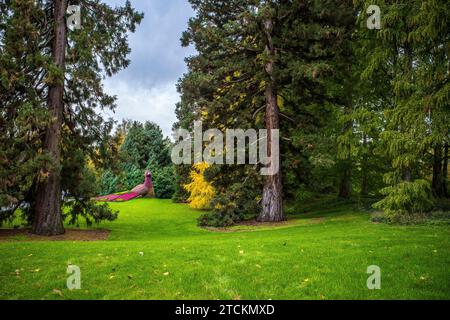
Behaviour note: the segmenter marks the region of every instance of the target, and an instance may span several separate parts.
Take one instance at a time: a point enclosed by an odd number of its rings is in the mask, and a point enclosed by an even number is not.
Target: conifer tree
[[[2,4],[2,35],[4,46],[3,51],[20,55],[9,47],[14,45],[8,37],[17,38],[17,33],[22,36],[24,46],[28,45],[29,39],[35,39],[36,45],[22,51],[17,76],[22,81],[21,85],[30,88],[26,96],[21,96],[21,101],[29,101],[35,110],[40,110],[47,115],[47,122],[30,128],[23,122],[18,126],[25,129],[27,135],[37,134],[43,141],[32,150],[33,155],[38,154],[43,159],[40,164],[34,166],[28,177],[15,181],[15,185],[23,185],[26,190],[12,202],[19,203],[25,200],[29,205],[28,218],[33,224],[33,231],[38,234],[51,235],[63,233],[61,207],[62,193],[76,197],[73,202],[79,213],[90,212],[95,215],[95,207],[109,218],[115,217],[89,200],[94,191],[88,192],[78,180],[84,175],[89,158],[94,159],[112,127],[112,120],[104,121],[97,108],[115,109],[115,97],[107,95],[103,90],[102,79],[104,75],[110,76],[127,67],[130,62],[127,58],[130,51],[127,40],[127,31],[134,32],[136,25],[142,20],[142,14],[135,12],[128,0],[123,7],[112,8],[98,0],[86,0],[70,1],[70,5],[79,5],[81,9],[81,29],[68,30],[66,20],[68,0],[46,1],[18,0]],[[14,71],[2,66],[2,84],[14,96],[22,92],[18,89],[14,88],[5,80],[14,75]],[[14,153],[7,160],[21,159],[20,153]],[[9,98],[5,102],[7,108],[12,108],[14,100]],[[6,186],[4,198],[8,201],[11,188]],[[34,29],[23,31],[24,18],[30,22],[24,25]],[[12,129],[8,132],[15,139],[21,139]],[[2,51],[2,61],[13,61],[10,56],[4,56]],[[26,109],[20,106],[21,111]]]
[[[208,127],[223,129],[228,128],[258,128],[277,129],[286,127],[286,131],[281,131],[282,142],[293,140],[286,134],[293,131],[289,126],[301,126],[306,118],[309,123],[314,115],[304,110],[333,97],[327,95],[324,89],[325,81],[332,73],[332,59],[341,53],[339,47],[347,34],[345,30],[351,22],[352,6],[350,0],[339,3],[332,1],[264,1],[236,0],[232,1],[192,0],[191,4],[198,14],[190,20],[189,27],[182,37],[183,45],[194,44],[199,54],[188,59],[189,72],[180,82],[182,97],[178,116],[181,122],[195,114]],[[265,178],[262,184],[260,221],[279,221],[284,219],[282,207],[282,182],[281,173]],[[255,169],[250,166],[221,166],[215,170],[214,186],[219,194],[231,183],[258,185],[258,179],[251,178]]]

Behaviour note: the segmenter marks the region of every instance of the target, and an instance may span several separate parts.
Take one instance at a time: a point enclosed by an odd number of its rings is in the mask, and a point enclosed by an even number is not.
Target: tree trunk
[[[441,198],[443,195],[443,184],[442,163],[442,147],[439,143],[438,145],[434,147],[433,166],[432,187],[433,194],[437,197]]]
[[[349,199],[351,195],[351,175],[352,167],[351,169],[352,164],[351,159],[346,159],[342,164],[342,172],[339,189],[339,194],[337,195],[341,198],[345,199]]]
[[[368,146],[367,140],[367,136],[365,133],[363,136],[363,149],[364,153],[362,158],[361,171],[362,169],[361,175],[362,173],[361,182],[361,188],[360,195],[363,196],[367,196],[369,191],[368,176],[367,168],[368,169],[367,163],[368,159],[367,152],[367,144]]]
[[[48,236],[62,234],[65,232],[62,221],[61,214],[61,177],[60,173],[61,169],[61,132],[63,112],[64,75],[65,61],[66,31],[65,15],[67,8],[67,4],[66,0],[54,0],[54,37],[52,45],[52,56],[55,66],[59,68],[62,75],[49,85],[48,100],[48,109],[53,121],[47,129],[44,144],[45,151],[51,156],[52,161],[52,165],[44,169],[41,176],[47,176],[38,183],[34,212],[32,232],[36,234]]]
[[[351,195],[351,191],[352,187],[351,182],[352,169],[351,148],[351,144],[349,143],[344,146],[347,155],[345,159],[341,161],[340,165],[341,169],[341,175],[340,180],[338,198],[349,199]],[[353,124],[351,121],[347,121],[344,125],[342,130],[344,134],[348,131],[352,129]],[[345,113],[351,113],[351,104],[350,100],[348,106],[345,106]]]
[[[448,178],[448,167],[449,151],[449,147],[448,143],[446,143],[444,149],[444,155],[442,171],[443,175],[443,183],[444,197],[449,197],[450,195],[447,188]]]
[[[271,158],[272,144],[271,130],[275,129],[279,129],[279,109],[277,103],[277,96],[275,86],[275,79],[273,74],[275,51],[272,39],[273,21],[269,18],[265,20],[264,29],[266,36],[266,53],[269,59],[265,66],[266,73],[268,74],[269,78],[266,83],[265,93],[266,105],[265,124],[267,131],[267,146],[268,150],[267,155]],[[262,204],[262,211],[258,217],[258,221],[267,222],[277,222],[285,219],[283,212],[282,199],[282,188],[281,173],[279,169],[275,174],[266,176],[263,189]]]
[[[442,162],[442,146],[439,144],[434,147],[433,165],[432,188],[433,193],[436,197],[440,198],[444,197],[443,171],[441,170],[443,169]]]
[[[413,60],[413,50],[411,44],[408,42],[405,43],[404,49],[407,62],[404,67],[404,71],[403,72],[407,73],[412,71],[414,69]],[[412,174],[412,169],[411,164],[408,164],[408,166],[402,168],[402,175],[403,181],[408,182],[412,182],[413,179]],[[415,81],[414,80],[411,75],[411,82]],[[400,129],[401,133],[405,130]],[[411,150],[407,150],[407,152],[411,152]]]
[[[350,61],[346,61],[346,67],[342,69],[344,75],[343,86],[344,84],[343,108],[343,112],[347,119],[342,126],[342,135],[349,135],[349,138],[342,147],[345,151],[340,161],[341,175],[340,179],[338,197],[345,199],[350,199],[352,188],[352,169],[353,163],[351,153],[352,142],[350,138],[353,138],[353,120],[347,120],[353,118],[348,116],[352,115],[353,105],[353,98],[352,67],[351,58],[353,54],[349,56]]]
[[[342,160],[340,165],[341,169],[341,175],[340,180],[338,198],[349,199],[351,195],[351,180],[352,168],[351,149],[351,145],[349,144],[344,146],[347,150],[347,155],[346,159]],[[347,121],[344,125],[343,130],[344,133],[348,131],[348,130],[352,130],[352,123]],[[346,107],[346,112],[349,112],[349,107]]]
[[[412,172],[410,167],[405,167],[404,169],[403,167],[403,171],[402,175],[403,181],[408,182],[412,182]]]

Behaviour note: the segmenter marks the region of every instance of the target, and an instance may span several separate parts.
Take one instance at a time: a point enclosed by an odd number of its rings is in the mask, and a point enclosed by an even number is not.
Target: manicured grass
[[[450,299],[450,225],[393,226],[372,223],[367,213],[360,212],[349,205],[297,215],[289,222],[278,227],[235,227],[233,232],[217,232],[201,229],[196,226],[196,219],[200,213],[180,204],[175,204],[168,200],[141,199],[111,205],[120,211],[119,220],[100,225],[112,231],[108,241],[90,242],[27,242],[20,239],[0,243],[0,298],[5,299],[383,299]],[[66,287],[66,269],[69,262],[81,268],[81,290],[69,291]],[[369,265],[378,265],[382,271],[381,290],[368,290],[366,286],[366,270]]]

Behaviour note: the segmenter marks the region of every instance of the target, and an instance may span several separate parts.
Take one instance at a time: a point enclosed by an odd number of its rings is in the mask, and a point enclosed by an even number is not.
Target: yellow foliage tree
[[[210,166],[206,163],[202,162],[194,165],[190,173],[191,183],[184,185],[184,187],[190,194],[189,198],[187,199],[190,207],[196,209],[205,210],[210,209],[210,204],[215,194],[215,191],[212,185],[205,180],[204,175],[205,170]]]

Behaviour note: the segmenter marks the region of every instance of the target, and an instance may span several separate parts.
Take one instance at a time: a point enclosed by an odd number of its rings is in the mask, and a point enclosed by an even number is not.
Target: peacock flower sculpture
[[[148,169],[145,173],[145,178],[144,183],[136,186],[129,192],[120,194],[114,194],[103,196],[96,198],[97,201],[113,202],[120,201],[127,201],[139,197],[154,197],[154,190],[152,180],[152,174]]]

